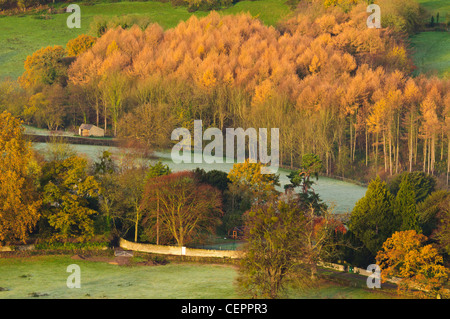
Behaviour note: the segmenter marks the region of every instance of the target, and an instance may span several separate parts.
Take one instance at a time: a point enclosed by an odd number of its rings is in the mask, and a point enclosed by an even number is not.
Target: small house
[[[79,128],[79,135],[85,137],[91,136],[100,137],[104,137],[104,129],[98,127],[92,124],[82,124]]]

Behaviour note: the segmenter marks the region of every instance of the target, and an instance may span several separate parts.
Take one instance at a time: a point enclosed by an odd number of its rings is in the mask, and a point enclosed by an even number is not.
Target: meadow
[[[200,17],[206,16],[209,12],[199,11],[192,13],[187,11],[186,7],[173,7],[169,2],[165,3],[154,1],[141,2],[97,3],[93,5],[80,5],[81,11],[81,28],[69,29],[65,22],[71,13],[53,14],[40,13],[11,16],[0,15],[0,78],[9,77],[15,79],[24,72],[23,64],[27,56],[39,49],[46,46],[60,45],[65,46],[67,42],[81,34],[88,34],[91,22],[95,16],[111,17],[129,14],[148,16],[151,21],[159,24],[165,29],[175,27],[180,21],[184,21],[193,15]],[[248,11],[252,16],[256,16],[268,25],[275,25],[277,21],[291,13],[289,6],[278,0],[261,0],[259,1],[246,1],[240,2],[229,8],[222,10],[221,14],[235,14]]]
[[[111,264],[107,261],[91,261],[75,259],[67,255],[62,256],[41,256],[6,258],[0,258],[0,299],[23,299],[27,298],[58,299],[111,299],[120,298],[143,299],[177,299],[181,298],[204,299],[220,299],[241,298],[234,284],[237,274],[236,266],[228,265],[171,262],[165,265],[151,266],[137,264],[125,266]],[[321,281],[318,286],[306,289],[290,288],[284,298],[291,298],[326,299],[324,298],[363,299],[390,298],[395,295],[391,288],[375,291],[364,287],[365,277],[359,279]],[[67,267],[72,264],[77,264],[81,271],[81,288],[69,289],[66,284],[68,275]],[[326,271],[331,279],[337,276],[330,271]]]
[[[431,13],[435,16],[439,11],[441,19],[444,19],[440,21],[445,21],[446,15],[450,13],[450,2],[446,0],[415,0]]]
[[[436,74],[440,76],[450,76],[450,32],[423,32],[410,37],[411,47],[414,61],[417,68],[415,74],[425,73]],[[437,13],[439,13],[439,22],[445,22],[449,19],[450,11],[450,1],[444,0],[415,0],[419,3],[431,14],[436,18]]]
[[[425,73],[436,74],[440,76],[450,76],[450,32],[423,32],[413,36],[410,38],[414,61],[417,68],[414,74]]]

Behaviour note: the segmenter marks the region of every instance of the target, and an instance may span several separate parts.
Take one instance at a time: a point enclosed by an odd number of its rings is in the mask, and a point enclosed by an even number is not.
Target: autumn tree
[[[311,280],[317,280],[318,264],[322,261],[332,259],[336,255],[338,247],[346,245],[342,237],[347,231],[343,223],[336,219],[333,215],[332,209],[324,208],[321,212],[317,212],[313,206],[304,209],[303,213],[306,222],[303,228],[300,230],[304,241],[304,252],[303,261],[307,266],[310,272]]]
[[[101,213],[100,218],[104,220],[103,225],[106,232],[111,231],[111,230],[117,233],[117,222],[120,217],[119,213],[117,210],[120,200],[120,194],[122,189],[117,179],[118,167],[109,151],[103,151],[102,153],[93,164],[91,169],[95,178],[100,183],[101,191],[98,197],[99,208]]]
[[[66,45],[66,51],[68,56],[78,56],[80,55],[89,49],[94,45],[97,38],[95,37],[84,34],[82,34],[77,37],[68,41]]]
[[[18,240],[25,243],[28,236],[36,224],[40,216],[39,210],[41,202],[38,198],[36,191],[37,181],[40,173],[40,169],[33,157],[30,143],[25,141],[23,134],[22,122],[6,112],[2,112],[0,116],[0,197],[0,242],[11,242]]]
[[[118,206],[117,208],[120,212],[120,217],[123,221],[124,228],[126,226],[125,235],[129,229],[134,229],[134,241],[137,243],[142,219],[145,212],[142,203],[144,196],[144,192],[146,177],[146,167],[131,167],[129,168],[123,169],[117,177],[120,189],[118,193]]]
[[[28,102],[24,107],[23,115],[28,121],[33,123],[39,127],[45,127],[51,130],[56,130],[64,124],[64,119],[66,115],[67,98],[66,94],[67,92],[58,84],[45,86],[42,91],[34,94],[29,98]]]
[[[214,232],[216,227],[219,225],[222,212],[222,203],[219,191],[210,185],[202,184],[197,181],[193,172],[184,171],[186,172],[179,172],[150,179],[145,188],[145,192],[142,202],[142,206],[148,213],[151,219],[156,220],[157,211],[161,230],[170,235],[170,240],[176,242],[179,247],[184,246],[203,235]],[[159,210],[155,209],[157,204],[159,204]]]
[[[127,80],[122,75],[118,74],[113,74],[104,77],[100,85],[102,94],[102,100],[104,104],[105,132],[107,129],[107,123],[106,116],[107,112],[111,115],[113,127],[113,135],[117,136],[118,123],[123,109],[124,97],[125,99]]]
[[[238,283],[243,292],[253,298],[279,298],[288,283],[295,282],[304,286],[309,283],[309,277],[305,268],[301,264],[303,260],[305,251],[305,242],[302,234],[306,224],[305,216],[295,203],[282,201],[272,201],[267,203],[256,205],[245,215],[245,230],[247,241],[239,268]]]
[[[125,104],[114,104],[102,94],[105,119],[118,117],[118,134],[146,141],[153,140],[164,147],[169,144],[158,133],[177,127],[189,127],[195,119],[201,119],[206,127],[280,127],[280,164],[289,164],[293,169],[300,167],[303,154],[316,154],[324,164],[324,173],[355,176],[367,182],[379,173],[393,175],[407,169],[414,171],[422,164],[421,169],[434,174],[443,174],[442,162],[450,163],[445,147],[447,135],[448,81],[434,77],[410,77],[413,67],[402,30],[414,30],[417,25],[417,5],[410,0],[399,0],[391,3],[383,2],[388,8],[390,18],[384,20],[389,27],[380,29],[366,28],[367,4],[363,1],[330,1],[326,7],[323,1],[301,2],[301,10],[275,28],[268,27],[247,14],[221,16],[215,11],[202,18],[194,16],[167,31],[157,24],[149,24],[145,29],[135,26],[128,29],[105,27],[106,31],[88,51],[71,64],[68,71],[70,83],[101,91],[101,80],[118,74],[127,79],[127,97]],[[98,110],[98,100],[89,102],[91,108]],[[136,122],[137,130],[129,129],[126,123]],[[298,131],[291,127],[302,127]]]
[[[277,193],[276,186],[279,186],[279,175],[275,174],[263,174],[263,166],[260,162],[252,163],[248,159],[243,163],[237,163],[233,165],[233,167],[228,174],[228,179],[239,188],[241,192],[247,192],[252,195],[256,199],[263,200]]]
[[[381,276],[383,281],[389,278],[396,277],[401,279],[399,286],[399,290],[403,291],[413,289],[417,289],[419,294],[424,297],[436,298],[438,296],[445,296],[444,287],[448,280],[449,271],[443,265],[443,260],[434,247],[425,244],[427,237],[421,234],[417,234],[415,230],[404,231],[396,232],[384,242],[381,250],[377,253],[376,260],[381,269]]]
[[[151,180],[158,177],[171,174],[172,172],[168,165],[163,164],[161,161],[159,161],[153,165],[150,165],[147,171],[146,179],[146,183],[149,184],[155,181]],[[156,213],[155,211],[156,219],[156,244],[159,245],[160,231],[160,223],[159,219],[160,211],[159,213],[160,207],[159,197],[157,195],[156,202]],[[148,221],[149,219],[147,215],[145,220],[144,223]]]
[[[87,174],[87,160],[76,156],[71,156],[61,160],[56,160],[45,163],[43,170],[42,184],[44,209],[44,215],[49,224],[53,229],[53,234],[54,238],[62,241],[72,238],[83,241],[93,237],[94,233],[94,217],[99,212],[93,208],[93,201],[97,199],[101,191],[100,184],[96,181],[94,177]]]
[[[177,121],[176,117],[170,111],[169,105],[165,104],[157,104],[147,103],[137,107],[131,112],[125,114],[118,122],[118,136],[124,138],[134,140],[151,149],[168,147],[171,143],[170,138],[172,130],[176,128]]]
[[[66,53],[62,46],[47,46],[49,47],[42,48],[38,50],[31,55],[27,57],[24,65],[25,71],[21,77],[19,77],[19,82],[23,88],[33,87],[37,85],[47,85],[57,83],[64,85],[66,82],[67,67],[61,62]]]
[[[26,120],[22,114],[24,110],[24,105],[27,105],[28,96],[20,86],[18,82],[14,80],[10,79],[5,79],[0,82],[0,113],[6,111],[15,117],[21,117],[27,124]]]

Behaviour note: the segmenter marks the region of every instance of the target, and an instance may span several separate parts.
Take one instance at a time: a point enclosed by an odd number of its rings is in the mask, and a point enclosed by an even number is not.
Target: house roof
[[[87,130],[91,129],[94,125],[90,124],[82,124],[81,126],[80,124],[80,129],[87,129]]]
[[[82,124],[81,126],[80,124],[80,129],[84,129],[89,130],[93,128],[94,127],[98,129],[103,130],[103,129],[96,126],[92,124]]]

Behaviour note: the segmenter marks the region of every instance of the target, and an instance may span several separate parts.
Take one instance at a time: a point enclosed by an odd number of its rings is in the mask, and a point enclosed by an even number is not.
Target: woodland
[[[302,154],[315,153],[324,161],[324,174],[347,177],[367,182],[378,174],[390,176],[403,171],[421,170],[437,176],[446,184],[450,167],[449,92],[449,79],[422,75],[412,76],[415,67],[409,54],[405,34],[420,25],[420,11],[413,1],[400,1],[410,5],[408,12],[394,12],[406,23],[379,29],[367,29],[366,3],[327,6],[320,2],[300,3],[295,15],[275,27],[267,27],[254,17],[244,14],[220,16],[216,11],[201,19],[194,16],[172,29],[163,30],[159,25],[137,20],[133,26],[116,20],[114,27],[98,18],[92,26],[98,37],[83,35],[68,42],[66,47],[58,46],[42,48],[26,59],[24,73],[17,82],[12,80],[1,82],[2,107],[29,124],[52,129],[75,127],[83,122],[96,124],[106,129],[108,135],[133,139],[149,148],[167,148],[171,147],[170,132],[177,127],[191,128],[195,119],[203,121],[205,127],[217,127],[223,130],[227,127],[275,127],[280,129],[280,163],[286,167],[297,167]]]
[[[276,298],[285,282],[296,277],[316,279],[318,260],[366,266],[376,260],[383,268],[383,278],[398,276],[419,285],[428,297],[443,296],[448,278],[449,233],[450,113],[450,79],[445,76],[416,74],[407,37],[425,27],[423,8],[413,0],[378,1],[385,18],[382,28],[367,28],[367,1],[351,0],[292,1],[293,13],[275,26],[268,26],[251,14],[222,15],[219,9],[200,19],[194,15],[173,28],[165,29],[143,17],[122,16],[109,20],[98,16],[92,23],[90,35],[84,34],[61,45],[43,47],[27,57],[23,73],[17,80],[5,79],[0,84],[0,145],[4,155],[0,157],[0,197],[5,199],[0,206],[0,242],[26,242],[31,237],[45,243],[91,243],[116,240],[120,237],[151,243],[185,245],[204,240],[205,236],[220,229],[223,233],[242,225],[248,244],[240,269],[239,285],[249,296]],[[137,159],[154,151],[172,148],[171,132],[178,127],[193,129],[194,120],[201,120],[204,128],[280,128],[280,166],[292,169],[291,184],[283,195],[277,192],[278,176],[259,174],[261,163],[237,163],[229,173],[199,170],[173,173],[165,165],[142,166]],[[34,152],[23,134],[22,123],[51,130],[75,130],[84,122],[103,127],[108,136],[123,141],[133,152],[117,164],[107,151],[93,163],[75,155],[67,145],[53,142],[48,159]],[[318,175],[345,177],[369,184],[366,195],[357,202],[345,225],[334,216],[311,187]],[[181,2],[194,10],[217,9],[232,2],[206,0]]]

